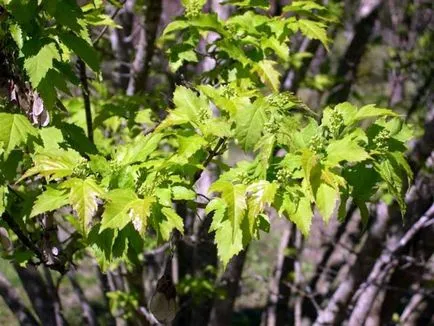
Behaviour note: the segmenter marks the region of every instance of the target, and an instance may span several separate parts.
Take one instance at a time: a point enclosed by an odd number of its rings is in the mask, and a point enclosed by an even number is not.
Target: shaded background
[[[415,176],[407,197],[408,210],[403,224],[396,204],[389,198],[383,198],[370,207],[370,224],[362,230],[359,212],[350,204],[345,222],[341,224],[334,220],[325,226],[320,218],[315,218],[310,237],[305,240],[290,222],[273,216],[271,231],[233,259],[225,271],[218,266],[214,246],[201,221],[191,219],[186,240],[180,240],[172,269],[178,288],[180,311],[172,325],[208,325],[212,326],[243,325],[423,325],[434,324],[434,224],[427,221],[415,235],[412,228],[426,213],[433,214],[434,107],[433,100],[434,27],[432,1],[365,0],[323,1],[341,15],[338,23],[331,23],[329,34],[333,42],[328,53],[318,41],[295,36],[291,46],[291,64],[283,74],[282,89],[294,92],[312,108],[318,112],[328,104],[349,100],[358,106],[373,103],[395,110],[414,126],[416,137],[410,145],[408,156]],[[55,286],[58,275],[47,270],[15,267],[4,261],[0,262],[0,293],[5,300],[16,294],[31,311],[47,306],[61,306],[66,321],[51,321],[48,315],[45,324],[96,325],[142,325],[155,324],[146,308],[164,264],[165,248],[153,248],[144,253],[144,265],[138,270],[131,270],[122,265],[106,275],[102,274],[89,256]],[[98,45],[98,49],[104,56],[103,73],[112,90],[132,95],[140,88],[169,102],[175,85],[186,82],[202,71],[207,70],[212,63],[206,60],[193,67],[186,65],[176,75],[169,71],[164,51],[157,40],[165,26],[184,11],[179,1],[127,0],[119,11],[107,3],[107,11],[123,29],[109,29]],[[17,319],[4,302],[0,300],[0,325],[16,325]],[[219,4],[219,0],[209,0],[204,10],[217,12],[220,17],[227,17],[233,8]],[[117,298],[120,306],[112,307],[104,294],[110,291],[125,292],[125,298]],[[273,0],[269,15],[280,15],[282,7],[291,1]],[[213,170],[201,182],[201,187],[207,188],[213,178]],[[239,160],[239,154],[234,148],[228,160]],[[131,298],[139,300],[139,307],[132,305]],[[140,293],[130,285],[139,282]],[[187,241],[193,238],[202,240],[197,242]],[[101,29],[94,29],[95,37]],[[408,240],[400,246],[401,239]]]

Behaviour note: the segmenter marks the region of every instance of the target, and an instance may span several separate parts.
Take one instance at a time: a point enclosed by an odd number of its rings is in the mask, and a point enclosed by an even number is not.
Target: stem
[[[90,94],[87,76],[86,73],[86,67],[84,61],[80,58],[79,57],[77,62],[79,69],[80,77],[82,92],[85,108],[86,117],[87,133],[89,139],[91,143],[94,143],[93,132],[93,127],[91,107],[90,98]]]
[[[45,263],[46,260],[43,254],[39,248],[23,233],[20,227],[14,219],[7,213],[3,213],[2,215],[2,219],[6,222],[10,229],[16,234],[18,238],[21,242],[23,244],[30,250],[35,254],[40,261]]]

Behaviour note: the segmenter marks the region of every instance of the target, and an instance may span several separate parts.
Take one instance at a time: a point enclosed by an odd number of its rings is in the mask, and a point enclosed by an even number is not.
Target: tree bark
[[[59,326],[63,324],[57,320],[56,315],[55,303],[49,292],[47,290],[47,285],[35,267],[31,266],[25,268],[15,265],[15,268],[22,282],[24,288],[37,315],[44,326]]]
[[[427,226],[427,222],[433,218],[434,214],[434,205],[432,205],[428,211],[417,222],[411,226],[402,238],[395,244],[391,247],[384,249],[382,254],[377,261],[366,282],[367,286],[363,289],[349,320],[349,325],[363,325],[365,322],[374,301],[379,292],[382,285],[387,283],[387,279],[390,275],[391,271],[398,265],[399,261],[397,256],[409,243],[420,230]]]
[[[82,289],[79,284],[75,278],[75,273],[69,272],[68,277],[70,281],[74,291],[79,300],[83,316],[82,321],[83,321],[83,325],[94,326],[98,325],[95,313],[92,307],[86,297]]]
[[[377,207],[377,215],[369,231],[367,238],[357,256],[356,262],[352,265],[348,274],[338,287],[325,308],[320,311],[318,317],[313,326],[332,325],[341,324],[345,317],[345,313],[352,296],[368,274],[374,263],[373,258],[377,257],[381,249],[381,244],[385,236],[391,217],[385,204],[379,204]]]
[[[25,305],[22,301],[18,294],[16,290],[9,282],[4,275],[0,273],[0,294],[7,305],[11,311],[15,316],[20,324],[20,325],[25,326],[35,326],[39,325],[39,323],[30,311]]]
[[[344,56],[341,60],[336,74],[338,78],[337,82],[333,88],[327,100],[327,103],[334,104],[344,101],[349,97],[352,85],[356,79],[357,71],[359,65],[362,57],[364,54],[369,40],[372,34],[378,15],[379,10],[382,4],[381,0],[370,1],[366,0],[362,2],[359,11],[362,17],[356,25],[354,31],[354,35],[346,51]]]
[[[230,261],[223,275],[219,281],[219,287],[224,290],[226,295],[224,299],[216,299],[213,308],[209,325],[212,326],[226,326],[231,325],[234,304],[238,293],[243,268],[248,248],[248,247],[241,252]]]
[[[286,325],[288,324],[289,308],[290,287],[286,284],[288,275],[294,268],[294,255],[289,253],[287,249],[293,249],[295,242],[295,234],[296,228],[294,224],[290,223],[289,222],[282,235],[278,252],[276,265],[274,269],[273,276],[270,280],[268,294],[267,305],[262,316],[261,326],[273,326]]]

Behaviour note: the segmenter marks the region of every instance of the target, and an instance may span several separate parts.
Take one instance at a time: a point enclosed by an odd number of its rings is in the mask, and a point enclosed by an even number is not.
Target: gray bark
[[[402,238],[395,244],[390,247],[384,249],[382,254],[377,261],[366,282],[366,286],[362,290],[362,292],[351,315],[349,322],[349,326],[356,325],[363,325],[365,322],[371,308],[380,290],[382,285],[387,283],[387,279],[393,269],[397,266],[399,261],[397,256],[408,244],[420,230],[427,226],[427,222],[431,220],[434,214],[434,205],[432,205],[428,211],[417,222],[411,226]]]
[[[286,325],[288,322],[289,308],[288,304],[291,291],[289,287],[286,285],[287,275],[294,269],[294,256],[286,253],[288,248],[294,248],[295,236],[295,226],[292,224],[288,224],[281,237],[280,244],[278,251],[276,266],[269,284],[267,305],[262,316],[261,326],[271,326]]]
[[[349,272],[341,282],[328,303],[325,308],[320,311],[318,317],[313,326],[330,325],[340,324],[344,319],[347,306],[350,301],[352,296],[368,274],[374,263],[372,259],[378,256],[381,249],[381,244],[385,236],[389,224],[391,220],[391,216],[387,211],[387,207],[383,203],[377,206],[377,215],[366,239],[361,249],[358,253],[356,261],[351,267]]]

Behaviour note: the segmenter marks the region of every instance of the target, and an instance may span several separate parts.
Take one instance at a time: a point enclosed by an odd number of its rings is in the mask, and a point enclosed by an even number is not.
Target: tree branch
[[[403,250],[419,231],[424,228],[433,216],[434,214],[434,203],[428,210],[417,222],[412,225],[401,239],[394,245],[390,248],[385,248],[381,256],[377,261],[366,282],[368,284],[361,294],[352,313],[349,321],[349,325],[363,325],[365,322],[374,301],[380,290],[380,287],[376,284],[383,284],[389,275],[391,270],[397,266],[399,262],[397,255]]]
[[[81,84],[82,94],[84,102],[86,118],[87,132],[88,137],[91,143],[94,143],[93,130],[93,124],[90,99],[90,94],[87,76],[86,73],[86,66],[84,62],[81,58],[78,58],[77,65],[78,63]]]

